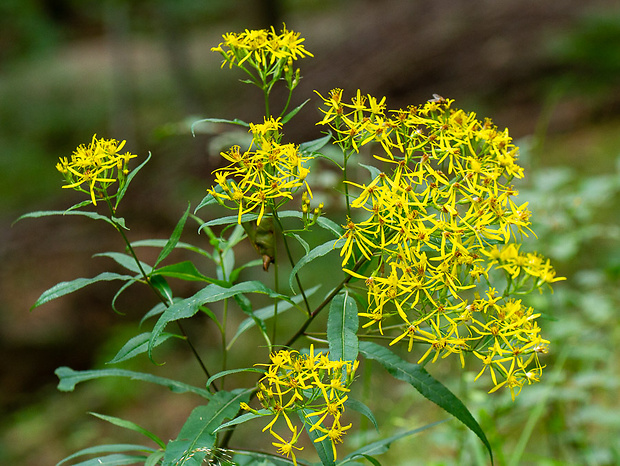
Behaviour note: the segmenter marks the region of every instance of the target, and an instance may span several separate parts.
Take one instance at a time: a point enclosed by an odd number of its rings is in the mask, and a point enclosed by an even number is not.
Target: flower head
[[[121,154],[120,151],[125,144],[125,140],[120,142],[114,139],[97,139],[95,134],[90,144],[86,145],[80,145],[71,156],[70,160],[61,157],[56,166],[57,170],[63,174],[67,183],[63,188],[72,188],[82,192],[89,193],[93,204],[96,205],[98,199],[105,199],[110,197],[106,190],[115,182],[119,182],[119,189],[124,185],[128,174],[128,161],[137,156],[129,153]]]

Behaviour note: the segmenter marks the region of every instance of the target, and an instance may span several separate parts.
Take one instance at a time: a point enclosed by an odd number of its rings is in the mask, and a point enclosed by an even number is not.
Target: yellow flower
[[[302,44],[305,39],[301,38],[299,33],[287,30],[285,25],[279,35],[272,27],[270,31],[265,29],[257,30],[246,30],[241,33],[227,33],[223,35],[224,41],[210,50],[221,53],[225,61],[221,65],[228,63],[231,68],[234,64],[242,68],[246,62],[256,69],[266,72],[273,71],[275,62],[283,64],[307,56],[313,56]]]
[[[291,441],[286,441],[280,436],[276,432],[271,432],[274,437],[280,441],[278,442],[272,442],[272,445],[278,448],[278,453],[288,458],[290,455],[295,466],[297,465],[294,449],[299,451],[303,450],[303,447],[296,447],[295,445],[299,437],[296,426],[294,426],[292,432]]]
[[[114,139],[97,139],[95,134],[90,144],[86,145],[80,145],[73,153],[70,160],[66,158],[60,158],[60,162],[56,165],[57,170],[62,173],[68,183],[62,188],[70,188],[90,194],[91,200],[95,206],[98,199],[107,199],[111,197],[106,190],[114,183],[118,181],[120,189],[124,184],[128,173],[127,164],[130,159],[137,156],[129,153],[121,154],[119,153],[125,144],[125,140],[120,142]],[[89,189],[82,188],[85,183]]]

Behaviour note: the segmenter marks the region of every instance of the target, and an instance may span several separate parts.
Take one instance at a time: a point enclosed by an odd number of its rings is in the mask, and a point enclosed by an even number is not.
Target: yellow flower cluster
[[[311,431],[316,430],[324,434],[315,439],[315,443],[327,439],[331,442],[334,458],[336,458],[336,445],[342,442],[342,438],[351,425],[342,425],[341,420],[345,404],[359,361],[330,361],[327,354],[314,352],[312,345],[308,354],[300,354],[295,351],[283,350],[270,355],[271,364],[267,365],[267,373],[258,383],[259,391],[257,396],[263,407],[273,415],[273,419],[264,427],[263,431],[268,430],[278,441],[273,443],[281,454],[292,458],[296,465],[294,450],[303,448],[295,446],[300,434],[288,415],[296,412],[301,414]],[[287,441],[273,430],[273,426],[280,417],[284,418],[291,434],[291,439]],[[248,405],[242,403],[242,408],[250,409]]]
[[[231,201],[238,210],[239,224],[243,214],[258,210],[258,225],[267,207],[277,208],[292,197],[300,187],[305,186],[311,197],[311,191],[305,180],[310,170],[305,166],[311,157],[300,154],[298,146],[289,143],[280,145],[282,124],[279,119],[268,118],[261,124],[250,124],[250,131],[254,137],[249,150],[242,152],[239,146],[234,146],[227,152],[220,153],[230,164],[215,171],[215,180],[220,189],[211,188],[207,191],[225,206],[225,201]]]
[[[388,332],[392,335],[391,346],[404,339],[410,352],[414,343],[428,346],[419,363],[433,354],[433,361],[456,353],[464,365],[463,352],[473,352],[490,368],[495,390],[504,385],[509,386],[514,397],[524,383],[538,380],[542,367],[537,357],[548,342],[542,339],[535,319],[539,316],[509,296],[526,285],[519,275],[536,278],[533,288],[558,280],[548,261],[537,255],[520,256],[512,241],[531,232],[527,203],[518,206],[513,199],[518,193],[510,183],[513,178],[523,176],[522,168],[517,163],[518,151],[506,130],[501,131],[488,119],[479,122],[475,114],[451,108],[453,101],[438,96],[419,107],[386,112],[385,100],[357,94],[349,104],[342,101],[342,89],[335,89],[324,99],[322,124],[328,124],[337,135],[336,142],[349,156],[368,143],[379,143],[386,154],[374,157],[390,167],[389,173],[381,172],[367,185],[352,183],[360,192],[350,205],[361,220],[348,219],[343,237],[346,241],[342,250],[343,270],[366,281],[369,309],[359,315],[369,319],[364,328],[376,327],[380,333]],[[501,297],[489,283],[494,270],[506,270],[510,281]],[[350,258],[377,260],[377,267],[365,275],[349,270]],[[386,327],[386,320],[396,317],[400,322]],[[512,249],[499,250],[496,244],[508,244]],[[486,299],[480,299],[480,292],[488,294]]]
[[[129,172],[127,167],[128,161],[137,156],[129,153],[120,154],[120,150],[124,147],[125,141],[120,142],[114,139],[97,139],[95,134],[90,144],[86,145],[80,145],[74,152],[69,160],[62,156],[56,166],[57,170],[63,174],[67,183],[63,188],[71,188],[90,194],[92,202],[95,206],[97,199],[105,199],[109,198],[107,191],[108,187],[118,181],[120,190],[123,185]],[[88,190],[82,188],[83,183],[88,185]]]
[[[247,66],[256,69],[262,77],[273,75],[281,76],[282,70],[290,84],[293,78],[292,64],[294,60],[313,55],[306,50],[303,43],[305,39],[300,37],[299,33],[287,30],[285,25],[279,35],[272,27],[270,31],[265,29],[257,30],[246,30],[241,33],[227,33],[223,35],[224,41],[210,50],[221,53],[224,59],[222,66],[227,63],[231,68],[235,65],[247,71]]]

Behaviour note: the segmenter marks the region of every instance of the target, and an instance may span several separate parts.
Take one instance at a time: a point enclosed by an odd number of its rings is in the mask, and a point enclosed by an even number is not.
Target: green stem
[[[289,262],[294,269],[295,263],[293,259],[292,254],[290,250],[286,236],[284,235],[284,231],[276,209],[272,208],[273,215],[279,228],[282,233],[283,241]],[[312,315],[311,314],[310,306],[303,286],[297,273],[295,273],[295,278],[304,302],[308,316]]]
[[[134,260],[144,281],[166,307],[169,308],[172,304],[158,289],[154,287],[144,269],[122,227],[115,219],[115,211],[110,202],[109,198],[106,198],[107,203],[111,213],[110,219],[113,223],[116,229],[122,237],[127,249]],[[176,323],[180,331],[201,368],[207,378],[211,377],[210,373],[184,329],[181,323],[177,319]],[[218,392],[218,388],[212,384],[214,391]]]
[[[293,336],[285,343],[284,347],[290,347],[299,337],[303,335],[305,331],[314,319],[331,301],[344,287],[354,276],[349,275],[342,280],[340,284],[336,286],[328,296],[312,311],[307,319]],[[352,270],[355,271],[359,269],[367,260],[364,256],[354,265]]]
[[[269,119],[271,115],[270,114],[269,95],[269,90],[265,87],[266,85],[265,83],[263,89],[265,108],[265,115],[267,119]]]
[[[350,197],[349,195],[347,171],[347,164],[350,154],[343,153],[344,158],[343,163],[343,182],[345,194],[346,202],[347,214],[348,218],[351,218]]]
[[[279,262],[277,256],[277,236],[274,231],[273,239],[274,243],[273,249],[274,261],[274,284],[275,292],[279,294]],[[274,306],[273,329],[271,342],[271,346],[268,351],[271,353],[274,343],[275,345],[277,334],[278,303],[280,301],[276,298],[274,301]]]
[[[283,109],[280,114],[280,117],[283,117],[284,114],[288,108],[289,107],[292,95],[293,89],[289,89],[287,100]]]

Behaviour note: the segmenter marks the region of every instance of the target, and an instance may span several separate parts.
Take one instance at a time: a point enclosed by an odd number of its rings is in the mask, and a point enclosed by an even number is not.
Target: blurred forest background
[[[138,384],[129,385],[113,380],[83,385],[70,394],[57,392],[54,370],[63,364],[79,370],[102,366],[133,331],[142,310],[128,304],[151,299],[137,289],[118,303],[128,315],[119,317],[109,307],[115,288],[99,285],[28,312],[40,293],[60,281],[94,276],[110,264],[92,254],[121,247],[115,236],[91,223],[69,218],[26,220],[10,226],[17,217],[32,210],[64,209],[78,200],[62,186],[55,162],[96,135],[127,140],[127,149],[142,156],[151,151],[153,159],[132,186],[123,211],[131,226],[132,240],[167,237],[190,200],[195,207],[209,187],[218,152],[232,137],[223,126],[205,127],[193,138],[188,126],[198,118],[217,117],[261,121],[262,97],[255,89],[238,83],[238,72],[220,68],[220,56],[210,51],[227,31],[285,25],[306,37],[306,47],[316,57],[299,61],[303,78],[292,105],[313,99],[289,125],[285,138],[296,143],[319,137],[316,89],[324,95],[334,87],[386,97],[390,109],[423,102],[436,93],[456,100],[456,106],[492,118],[500,128],[508,127],[520,147],[527,177],[519,188],[533,210],[534,229],[540,238],[535,248],[551,257],[560,275],[569,277],[549,296],[532,296],[530,301],[544,313],[543,334],[552,342],[542,383],[526,388],[514,404],[503,394],[487,395],[469,373],[451,385],[486,430],[500,464],[620,465],[620,326],[620,247],[620,8],[616,0],[566,1],[514,0],[330,0],[3,0],[0,4],[0,411],[0,463],[10,465],[51,465],[79,448],[101,443],[126,441],[126,433],[85,414],[94,411],[130,419],[166,438],[173,438],[197,400]],[[392,447],[382,464],[486,464],[482,446],[453,420]],[[446,417],[404,386],[394,396],[379,398],[373,408],[384,421],[382,437]],[[203,381],[181,351],[173,347],[161,357],[169,362],[162,370]],[[444,384],[456,377],[448,364],[428,368]],[[376,393],[386,393],[379,378],[369,381]]]

